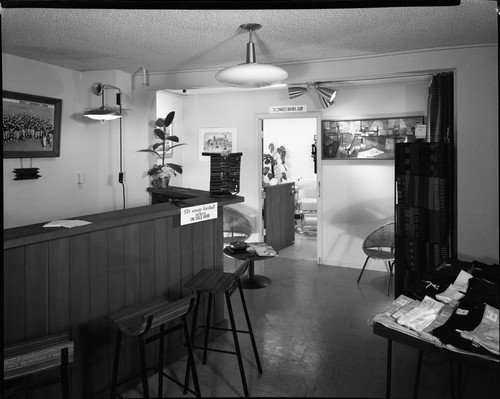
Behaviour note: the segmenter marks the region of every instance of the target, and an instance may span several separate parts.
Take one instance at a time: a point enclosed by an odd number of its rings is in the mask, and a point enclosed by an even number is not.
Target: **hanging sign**
[[[180,224],[185,225],[189,224],[196,223],[217,218],[217,202],[212,203],[183,208],[181,208],[181,215]]]
[[[281,106],[270,106],[269,109],[269,113],[280,113],[301,112],[307,112],[307,105],[285,105]]]

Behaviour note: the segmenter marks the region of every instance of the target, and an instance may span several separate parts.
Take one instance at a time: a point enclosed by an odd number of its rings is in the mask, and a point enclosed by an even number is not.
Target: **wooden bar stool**
[[[6,382],[3,397],[7,398],[21,392],[25,392],[34,389],[58,383],[61,383],[62,397],[65,399],[70,399],[70,389],[68,371],[68,364],[73,361],[74,343],[69,338],[68,333],[61,333],[37,338],[30,340],[4,346],[4,381]],[[59,368],[59,376],[47,379],[42,382],[35,382],[27,385],[23,384],[17,384],[20,378],[47,371],[54,368]]]
[[[262,369],[256,344],[241,284],[240,278],[245,272],[248,266],[248,261],[246,261],[233,273],[203,269],[194,275],[185,285],[186,288],[190,288],[196,290],[197,298],[193,316],[193,321],[191,333],[191,337],[193,344],[193,348],[199,349],[203,349],[203,364],[206,364],[207,358],[207,351],[213,351],[237,355],[240,373],[245,396],[249,396],[240,347],[237,333],[245,333],[250,335],[258,371],[261,375]],[[230,322],[231,328],[216,327],[210,325],[211,312],[214,295],[224,293],[226,301]],[[208,347],[209,331],[211,329],[227,331],[231,331],[233,336],[235,351],[230,351]],[[238,289],[239,290],[248,330],[239,330],[236,328],[230,296]],[[208,293],[208,302],[205,325],[196,326],[198,312],[199,308],[200,298],[202,293]],[[204,328],[204,345],[200,347],[194,345],[195,332],[199,328]]]
[[[161,398],[163,393],[163,376],[184,388],[184,393],[191,392],[200,398],[200,390],[195,365],[190,336],[186,318],[187,314],[194,308],[195,298],[193,295],[173,302],[157,300],[151,302],[133,305],[109,314],[108,318],[114,323],[117,328],[116,344],[111,387],[111,397],[115,399],[117,386],[125,382],[117,383],[122,334],[139,339],[139,345],[143,391],[144,397],[149,399],[149,391],[145,350],[145,345],[154,341],[159,340],[158,383],[158,397]],[[183,328],[188,354],[188,359],[184,384],[163,372],[164,362],[164,337],[169,334]],[[189,369],[193,373],[194,391],[189,388]],[[159,326],[159,333],[146,337],[147,332]],[[165,329],[165,325],[170,322],[177,322],[172,326]]]

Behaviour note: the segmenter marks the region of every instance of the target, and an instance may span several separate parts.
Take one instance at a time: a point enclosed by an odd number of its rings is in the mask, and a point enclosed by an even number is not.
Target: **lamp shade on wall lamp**
[[[122,116],[118,112],[111,109],[107,109],[106,107],[102,106],[97,109],[93,109],[88,111],[84,113],[84,116],[88,117],[88,118],[96,120],[113,120],[121,117]]]
[[[91,92],[96,95],[101,97],[101,107],[94,109],[89,110],[84,113],[84,116],[94,120],[99,120],[104,121],[117,119],[122,117],[121,112],[121,90],[115,86],[107,85],[102,84],[97,82],[91,86]],[[114,89],[118,91],[117,98],[117,104],[120,105],[120,110],[105,107],[105,101],[104,90],[106,89]]]
[[[260,24],[249,23],[239,26],[249,32],[249,41],[246,50],[246,63],[228,67],[221,70],[215,76],[216,80],[228,86],[247,88],[254,88],[270,86],[283,82],[288,77],[288,73],[281,68],[273,65],[263,64],[256,63],[255,52],[255,47],[252,41],[252,33],[261,28]]]

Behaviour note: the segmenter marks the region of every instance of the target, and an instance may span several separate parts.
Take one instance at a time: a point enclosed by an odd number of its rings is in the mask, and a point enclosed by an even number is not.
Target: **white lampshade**
[[[84,113],[84,116],[94,120],[102,120],[100,121],[109,120],[113,120],[119,118],[123,117],[122,116],[118,111],[110,109],[108,109],[104,107],[99,107],[101,108],[90,110]]]
[[[248,88],[254,88],[270,86],[281,83],[288,77],[288,73],[283,69],[273,65],[252,63],[246,63],[225,68],[217,73],[215,76],[216,80],[226,85],[230,86]]]
[[[101,107],[96,109],[92,109],[87,111],[83,114],[84,116],[94,120],[99,120],[102,122],[109,120],[113,120],[122,117],[121,112],[121,90],[117,87],[96,82],[91,87],[91,92],[96,95],[101,97]],[[105,107],[105,89],[113,89],[118,91],[117,96],[117,104],[120,106],[119,110]]]
[[[257,64],[255,54],[255,46],[252,40],[252,35],[254,31],[261,28],[261,24],[252,23],[240,25],[240,28],[249,31],[249,41],[246,47],[246,63],[228,67],[221,70],[215,76],[216,80],[228,86],[247,88],[256,88],[270,86],[278,84],[282,82],[288,77],[288,73],[283,69],[274,65],[264,64]]]

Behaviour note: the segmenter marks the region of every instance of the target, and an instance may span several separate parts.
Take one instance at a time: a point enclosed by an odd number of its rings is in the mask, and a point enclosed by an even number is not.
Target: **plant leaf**
[[[179,138],[176,136],[166,136],[165,139],[166,140],[174,141],[175,142],[179,142]]]
[[[182,174],[183,170],[181,165],[170,163],[168,163],[165,165],[169,167],[178,173]]]
[[[163,119],[159,118],[158,118],[155,123],[156,126],[159,127],[165,127],[165,124]]]
[[[187,145],[185,143],[181,143],[179,144],[178,144],[170,146],[166,146],[165,152],[167,151],[171,151],[169,150],[183,145]]]
[[[173,121],[175,114],[175,112],[173,111],[166,116],[164,123],[165,128],[166,127],[170,126]]]
[[[138,152],[144,152],[151,153],[159,157],[160,159],[161,157],[161,155],[157,152],[152,149],[144,149],[142,150],[138,150]]]
[[[161,172],[163,168],[163,166],[159,165],[155,165],[146,173],[150,176],[153,176]]]
[[[154,133],[156,136],[158,138],[163,141],[165,141],[165,132],[161,129],[156,129],[155,128]]]

